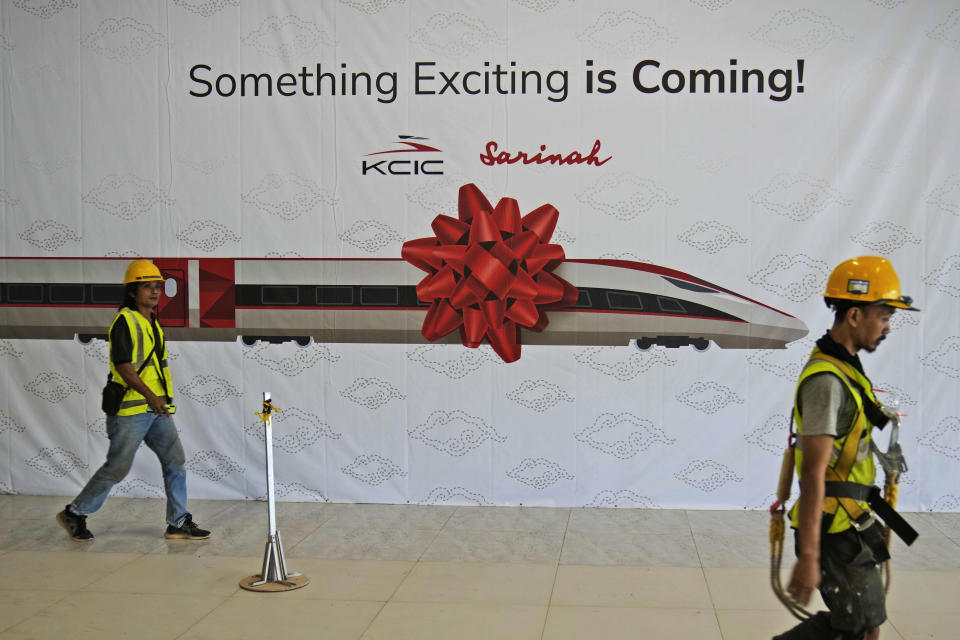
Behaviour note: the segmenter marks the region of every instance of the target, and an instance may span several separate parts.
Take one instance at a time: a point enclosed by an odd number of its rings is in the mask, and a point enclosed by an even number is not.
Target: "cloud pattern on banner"
[[[76,9],[78,6],[78,0],[48,0],[44,1],[32,0],[13,0],[14,6],[42,19],[49,19],[67,9]]]
[[[930,448],[938,453],[960,462],[960,418],[954,416],[942,419],[937,426],[923,433],[917,440],[918,444]]]
[[[492,506],[492,504],[485,496],[468,490],[459,486],[453,487],[437,487],[431,490],[418,504],[424,504],[428,505],[437,504],[445,504],[487,506]]]
[[[58,372],[40,372],[30,382],[25,385],[24,389],[35,396],[53,404],[59,403],[66,399],[71,393],[84,394],[83,390],[76,381]]]
[[[466,349],[458,345],[431,344],[418,346],[407,352],[407,359],[443,375],[453,380],[462,378],[480,369],[486,364],[503,365],[503,361],[498,357],[489,345],[482,345],[475,349]]]
[[[234,473],[244,474],[246,468],[230,457],[217,451],[209,450],[200,450],[185,464],[186,468],[193,473],[210,481],[217,482],[221,481],[228,476]]]
[[[242,397],[241,392],[230,382],[223,378],[212,374],[194,376],[186,385],[180,388],[180,393],[194,401],[210,407],[215,406],[229,399]]]
[[[201,219],[193,221],[182,230],[176,234],[176,237],[191,247],[209,253],[215,251],[228,243],[240,242],[241,237],[223,225],[210,219]]]
[[[239,6],[241,0],[173,0],[174,4],[192,13],[194,13],[206,18],[209,18],[227,8],[234,8]]]
[[[903,226],[889,221],[871,223],[858,233],[851,235],[851,239],[879,255],[889,255],[907,244],[919,245],[922,239],[911,233]]]
[[[388,382],[379,378],[361,378],[355,379],[351,385],[340,392],[341,396],[357,404],[375,411],[381,408],[391,400],[403,400],[407,397]]]
[[[365,484],[376,486],[390,480],[395,477],[404,477],[408,475],[401,467],[387,458],[376,454],[358,456],[348,465],[341,469],[345,474],[356,479]]]
[[[790,430],[790,416],[786,414],[776,414],[768,417],[764,423],[744,435],[744,439],[749,443],[767,452],[778,456],[782,455],[787,445],[787,441]]]
[[[81,41],[81,46],[117,62],[126,63],[131,63],[149,54],[153,51],[167,46],[167,39],[151,26],[129,17],[119,19],[109,18],[101,22],[96,30],[85,36]]]
[[[368,253],[373,253],[397,242],[401,242],[405,239],[393,228],[376,220],[357,220],[349,228],[337,236],[342,240],[359,249]]]
[[[393,5],[403,5],[407,0],[340,0],[341,4],[344,4],[369,15],[373,15],[385,10]]]
[[[604,413],[597,417],[591,425],[574,434],[576,440],[602,452],[624,460],[629,459],[646,450],[656,443],[674,445],[677,439],[668,437],[665,432],[651,421],[628,412],[623,412],[618,414]]]
[[[88,465],[75,453],[59,447],[43,448],[33,457],[25,461],[28,467],[52,477],[57,478],[65,477],[75,472],[88,469]]]
[[[698,221],[677,236],[678,240],[705,253],[716,254],[734,244],[747,244],[747,238],[728,225],[722,223],[717,220]]]
[[[506,394],[507,398],[526,408],[542,413],[556,406],[562,402],[572,402],[576,400],[557,385],[544,380],[535,380],[529,379],[521,382],[519,386]]]
[[[288,60],[309,54],[324,45],[331,46],[336,44],[333,38],[315,23],[294,15],[281,17],[269,16],[253,31],[241,38],[241,42],[267,56]]]
[[[317,183],[293,174],[268,174],[252,189],[241,195],[241,201],[251,205],[268,214],[289,222],[311,214],[324,204],[333,206],[339,201]]]
[[[940,291],[956,298],[960,298],[960,254],[955,254],[946,258],[942,264],[927,275],[923,277],[922,281]]]
[[[651,180],[630,174],[622,173],[601,178],[594,185],[577,194],[576,197],[579,202],[600,212],[623,221],[631,221],[649,212],[659,205],[675,206],[680,201],[671,195],[664,189]]]
[[[174,205],[175,201],[167,196],[157,184],[132,174],[110,175],[103,178],[98,186],[92,189],[82,196],[82,202],[90,205],[103,212],[126,221],[132,221],[143,215],[152,213],[159,207],[168,207]]]
[[[960,9],[953,9],[943,21],[937,24],[934,28],[927,32],[928,37],[934,40],[955,48],[960,48]]]
[[[276,345],[265,342],[260,342],[252,347],[244,349],[242,353],[244,358],[252,361],[264,367],[288,377],[296,376],[309,370],[325,360],[331,363],[335,363],[340,360],[340,356],[333,353],[327,344],[314,343],[306,347],[295,346],[291,343]]]
[[[583,43],[592,47],[597,47],[611,54],[626,56],[633,56],[657,47],[676,42],[676,38],[652,17],[642,15],[632,10],[618,12],[605,12],[578,34],[577,38]]]
[[[653,347],[646,351],[639,351],[628,347],[598,346],[587,348],[577,352],[574,357],[578,363],[606,375],[625,382],[635,379],[640,375],[648,372],[658,365],[674,367],[678,360],[663,347]]]
[[[955,379],[960,379],[960,336],[951,336],[946,338],[935,348],[921,357],[921,362],[925,365],[943,374]]]
[[[71,242],[78,242],[83,238],[72,229],[61,223],[51,219],[34,221],[28,228],[18,234],[21,239],[44,251],[51,252],[56,251]]]
[[[822,295],[824,285],[830,273],[830,269],[826,262],[812,258],[803,253],[790,255],[782,254],[775,255],[766,266],[747,276],[750,282],[780,296],[785,297],[794,302],[802,302],[815,295]]]
[[[852,203],[833,190],[826,181],[817,179],[805,174],[788,174],[782,173],[775,176],[763,187],[750,197],[751,201],[760,206],[770,213],[788,218],[796,222],[805,222],[833,205],[848,206]]]
[[[476,55],[488,45],[501,45],[506,43],[495,31],[481,20],[459,12],[452,13],[438,13],[430,17],[425,24],[410,35],[410,41],[423,46],[439,56],[459,60],[471,55]]]
[[[805,9],[778,11],[764,24],[751,34],[753,38],[762,43],[789,54],[802,58],[813,54],[836,42],[849,42],[853,39],[844,33],[843,29],[828,17]]]
[[[584,505],[584,507],[604,507],[627,508],[661,508],[647,496],[641,495],[632,490],[622,489],[620,490],[605,490],[601,491],[589,502]]]
[[[542,457],[534,458],[525,458],[514,467],[506,472],[507,476],[519,482],[539,490],[544,490],[562,480],[572,480],[576,477],[564,469],[557,463]]]
[[[745,402],[733,390],[726,386],[712,381],[695,381],[685,390],[680,392],[676,397],[680,402],[706,414],[713,414],[725,408],[731,404],[741,404]]]
[[[673,475],[677,479],[704,492],[713,492],[731,482],[742,482],[742,477],[725,465],[713,460],[692,460],[686,467]]]
[[[507,437],[499,433],[481,418],[470,415],[459,409],[451,412],[440,410],[433,411],[424,422],[408,429],[408,434],[411,439],[418,440],[431,447],[452,456],[462,456],[470,451],[479,447],[486,441],[501,443],[505,442]]]
[[[271,421],[273,446],[289,454],[296,454],[322,439],[339,440],[343,434],[335,431],[315,414],[296,407],[288,407],[273,415]],[[247,435],[256,438],[261,442],[265,441],[264,423],[258,419],[247,424],[244,430]]]
[[[310,488],[298,482],[276,482],[274,490],[275,497],[282,500],[288,498],[296,498],[295,502],[329,502],[329,499],[319,490]],[[264,494],[254,498],[259,501],[266,501],[268,497]]]

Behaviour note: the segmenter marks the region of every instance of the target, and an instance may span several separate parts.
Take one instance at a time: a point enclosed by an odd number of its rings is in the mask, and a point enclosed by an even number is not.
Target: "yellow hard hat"
[[[138,259],[130,263],[126,270],[124,278],[124,284],[152,281],[164,281],[160,271],[151,261],[144,259]]]
[[[911,305],[912,299],[901,294],[899,278],[888,260],[878,256],[861,256],[843,262],[835,268],[829,277],[824,297],[829,307],[832,301],[847,300],[867,304],[892,306],[896,308],[919,311]]]

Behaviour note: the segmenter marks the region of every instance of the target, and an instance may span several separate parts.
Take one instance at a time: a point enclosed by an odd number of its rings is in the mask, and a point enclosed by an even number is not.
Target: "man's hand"
[[[168,409],[164,401],[159,397],[151,393],[150,396],[146,397],[147,403],[155,414],[160,415],[169,415]]]
[[[819,586],[821,575],[818,557],[801,555],[793,569],[787,591],[795,601],[802,605],[807,605],[810,601],[814,590]]]

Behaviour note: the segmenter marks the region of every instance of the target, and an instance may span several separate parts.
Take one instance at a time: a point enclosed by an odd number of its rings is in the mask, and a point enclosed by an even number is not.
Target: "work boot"
[[[86,528],[86,515],[74,515],[70,510],[69,504],[65,509],[56,515],[56,520],[68,533],[71,539],[82,542],[93,541],[94,535]]]
[[[164,538],[171,539],[203,540],[210,537],[210,531],[202,529],[192,521],[192,516],[188,514],[179,528],[169,524],[164,534]]]

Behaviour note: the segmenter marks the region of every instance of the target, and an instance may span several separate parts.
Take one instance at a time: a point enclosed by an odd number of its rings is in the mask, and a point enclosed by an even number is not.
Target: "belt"
[[[850,482],[829,481],[825,483],[827,497],[848,498],[866,502],[891,530],[895,532],[907,545],[911,545],[918,537],[918,532],[884,500],[879,487]]]

